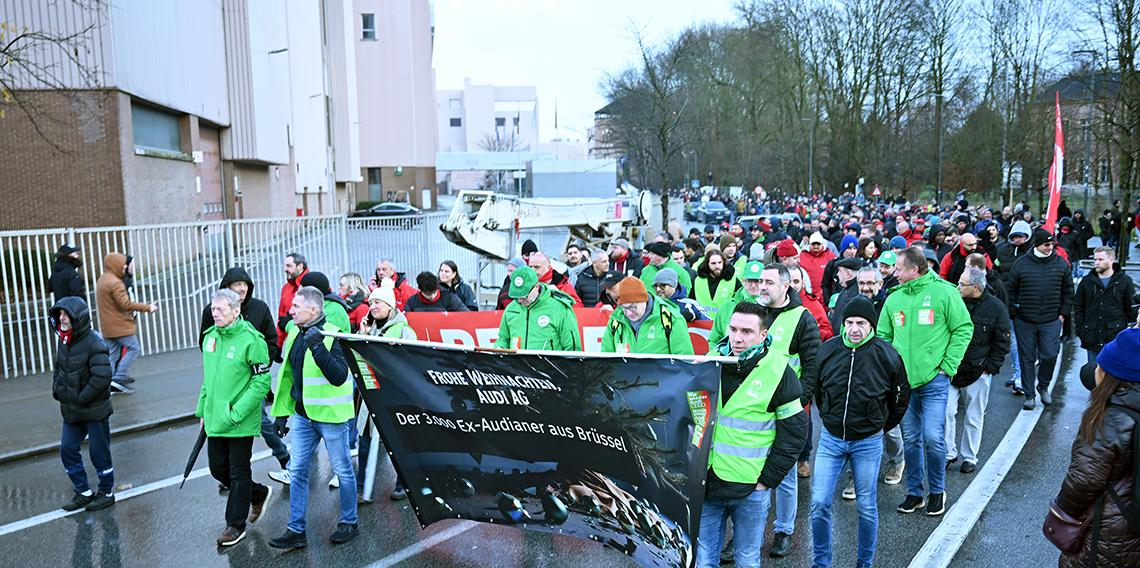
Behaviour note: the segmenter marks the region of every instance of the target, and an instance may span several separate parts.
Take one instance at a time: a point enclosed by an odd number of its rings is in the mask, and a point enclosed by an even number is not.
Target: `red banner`
[[[416,312],[406,313],[407,318],[418,339],[429,341],[487,348],[494,347],[503,311],[482,311],[478,312]],[[601,350],[601,341],[610,313],[590,308],[576,308],[575,312],[579,325],[584,351],[597,352]],[[688,328],[695,354],[702,355],[707,353],[709,349],[707,339],[712,326],[712,321],[689,322]]]
[[[1055,138],[1053,162],[1048,173],[1049,202],[1045,222],[1043,228],[1050,233],[1053,233],[1057,221],[1058,209],[1060,200],[1061,186],[1064,180],[1064,141],[1059,103],[1059,91],[1055,95]]]

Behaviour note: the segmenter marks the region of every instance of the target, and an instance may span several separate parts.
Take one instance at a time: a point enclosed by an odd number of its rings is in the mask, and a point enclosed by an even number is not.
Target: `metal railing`
[[[255,296],[276,310],[284,280],[283,264],[286,253],[299,252],[308,258],[311,269],[326,273],[334,290],[341,273],[358,272],[367,280],[374,271],[377,258],[391,258],[413,283],[418,271],[436,271],[442,260],[455,260],[462,275],[470,281],[476,274],[477,254],[448,242],[437,229],[447,213],[436,213],[412,217],[352,218],[337,216],[244,220],[122,227],[72,228],[0,232],[0,362],[5,379],[51,371],[57,340],[47,317],[53,301],[48,283],[56,250],[64,243],[79,247],[83,261],[81,271],[96,330],[100,314],[95,300],[96,283],[103,270],[103,258],[114,250],[133,256],[134,285],[131,294],[136,301],[158,304],[158,313],[137,315],[138,332],[144,355],[196,347],[203,310],[228,266],[245,267],[254,283]]]

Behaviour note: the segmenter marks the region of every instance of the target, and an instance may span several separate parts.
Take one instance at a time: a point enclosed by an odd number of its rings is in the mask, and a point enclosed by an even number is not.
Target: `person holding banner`
[[[582,351],[582,344],[576,317],[573,310],[574,299],[551,286],[540,283],[538,275],[532,267],[522,266],[513,271],[510,276],[508,294],[512,301],[506,306],[501,321],[496,347],[503,349],[529,350]]]
[[[281,418],[291,417],[290,498],[290,518],[285,534],[270,541],[269,546],[287,551],[307,547],[306,522],[310,468],[316,445],[323,438],[333,471],[339,479],[340,517],[336,529],[328,539],[335,544],[351,541],[357,534],[357,508],[355,475],[351,464],[349,447],[351,426],[354,419],[353,388],[344,354],[338,342],[321,332],[338,332],[337,326],[327,321],[324,312],[325,294],[312,286],[304,286],[296,292],[290,311],[292,318],[283,347],[284,361],[279,372],[277,389],[271,415]]]
[[[720,551],[728,517],[733,519],[735,563],[740,568],[758,568],[770,500],[769,488],[779,484],[795,466],[797,458],[807,439],[807,417],[801,406],[801,386],[785,355],[769,348],[768,330],[772,318],[767,308],[752,302],[742,302],[733,307],[729,320],[727,338],[715,347],[718,355],[739,357],[737,366],[725,366],[722,374],[719,407],[709,459],[705,500],[701,515],[696,564],[698,568],[717,568],[720,563]]]
[[[668,302],[648,293],[642,280],[628,275],[618,285],[618,309],[611,314],[602,337],[601,351],[606,352],[675,355],[690,355],[694,353],[685,320],[681,313]]]

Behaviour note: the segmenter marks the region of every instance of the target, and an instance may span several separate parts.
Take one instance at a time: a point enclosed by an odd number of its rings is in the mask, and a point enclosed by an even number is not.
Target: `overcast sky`
[[[586,140],[586,130],[593,125],[593,113],[606,103],[599,86],[606,75],[616,73],[636,62],[639,56],[632,29],[640,29],[652,46],[672,37],[688,25],[701,22],[728,22],[736,19],[731,0],[434,0],[435,26],[434,64],[438,89],[461,89],[466,76],[475,84],[537,87],[540,115],[540,139],[545,142],[555,138],[555,104],[557,100],[559,133],[562,138]]]

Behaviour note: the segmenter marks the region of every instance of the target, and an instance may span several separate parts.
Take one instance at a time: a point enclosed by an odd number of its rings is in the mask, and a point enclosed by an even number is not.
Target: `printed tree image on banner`
[[[693,564],[722,363],[692,358],[595,356],[582,353],[542,354],[476,352],[468,348],[394,342],[357,336],[339,336],[355,356],[357,383],[405,485],[416,514],[423,527],[442,519],[461,518],[589,539],[629,556],[644,567],[688,567]]]

